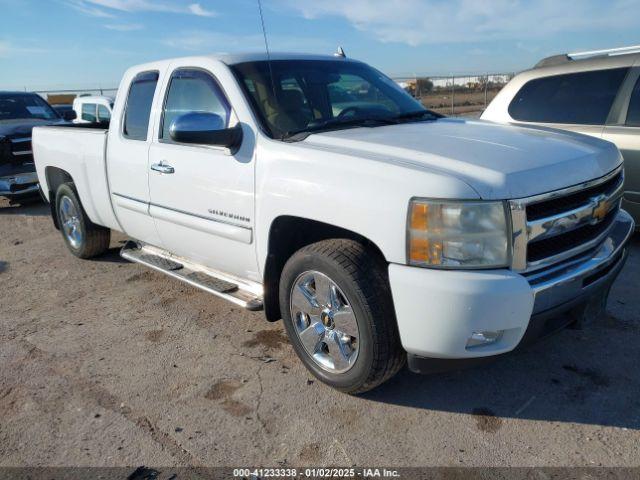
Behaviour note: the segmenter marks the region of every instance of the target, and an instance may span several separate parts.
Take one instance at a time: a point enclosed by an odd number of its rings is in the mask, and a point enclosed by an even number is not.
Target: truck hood
[[[309,146],[342,154],[349,154],[400,166],[408,166],[455,177],[464,181],[484,199],[508,199],[526,197],[560,189],[602,176],[619,166],[623,159],[614,144],[595,138],[574,133],[539,127],[501,125],[485,121],[446,118],[430,122],[420,122],[370,128],[348,129],[311,135],[303,143]]]
[[[49,120],[28,118],[30,119],[27,119],[0,120],[0,138],[5,137],[13,138],[18,137],[31,137],[32,128],[36,126],[48,126],[50,125],[66,123],[64,120]]]

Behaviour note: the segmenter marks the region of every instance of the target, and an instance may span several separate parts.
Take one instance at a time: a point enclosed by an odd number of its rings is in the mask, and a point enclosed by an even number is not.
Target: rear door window
[[[106,122],[110,120],[111,115],[109,110],[106,106],[102,105],[98,105],[98,121],[101,122]]]
[[[123,127],[123,135],[127,138],[135,140],[146,140],[147,136],[151,110],[153,100],[158,80],[158,72],[146,72],[137,75],[132,82],[128,94]]]
[[[92,123],[96,122],[96,104],[92,103],[83,103],[82,106],[82,112],[81,116],[82,120],[84,120]]]
[[[625,67],[605,70],[582,72],[539,78],[527,82],[520,90],[509,105],[509,113],[512,118],[519,121],[547,123],[594,125],[604,125],[619,89],[629,69]]]
[[[640,77],[635,85],[635,86],[631,95],[630,101],[627,114],[626,123],[627,126],[640,127]]]

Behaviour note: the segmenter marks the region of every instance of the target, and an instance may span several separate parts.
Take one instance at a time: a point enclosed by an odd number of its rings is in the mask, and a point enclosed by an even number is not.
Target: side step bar
[[[262,286],[256,283],[246,283],[210,269],[173,256],[164,250],[132,241],[128,241],[122,248],[120,254],[124,259],[141,264],[172,277],[252,311],[262,310],[263,306],[262,295]]]

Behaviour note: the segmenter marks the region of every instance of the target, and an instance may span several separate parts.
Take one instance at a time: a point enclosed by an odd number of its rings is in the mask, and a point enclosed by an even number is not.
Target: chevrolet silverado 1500
[[[444,118],[425,109],[382,73],[360,62],[345,58],[291,55],[240,55],[217,57],[192,57],[146,64],[129,69],[121,82],[108,131],[97,125],[35,128],[34,148],[37,171],[55,223],[72,254],[84,259],[99,255],[108,248],[111,230],[119,230],[134,239],[124,246],[121,255],[254,311],[264,309],[268,321],[282,319],[294,349],[307,368],[325,383],[353,394],[371,389],[395,374],[406,360],[413,371],[427,372],[501,355],[581,318],[588,306],[601,306],[626,259],[626,243],[633,229],[633,220],[620,207],[623,181],[622,158],[615,145],[595,138],[543,128],[505,126],[482,121]]]

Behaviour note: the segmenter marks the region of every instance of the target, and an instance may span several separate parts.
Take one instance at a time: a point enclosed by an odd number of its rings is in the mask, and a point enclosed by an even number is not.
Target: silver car
[[[621,151],[625,161],[625,192],[623,200],[623,208],[632,214],[638,226],[640,222],[640,46],[558,55],[543,59],[533,68],[515,76],[494,99],[480,118],[496,122],[540,125],[569,130],[606,139],[616,144]]]

